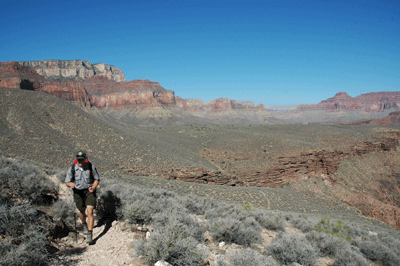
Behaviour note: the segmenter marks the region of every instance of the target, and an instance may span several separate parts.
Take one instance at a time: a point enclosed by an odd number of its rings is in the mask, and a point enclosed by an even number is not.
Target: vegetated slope
[[[1,150],[6,153],[25,156],[29,158],[42,161],[54,166],[67,167],[72,161],[74,152],[79,149],[85,149],[89,154],[90,158],[100,169],[125,168],[145,173],[151,173],[151,169],[161,169],[165,167],[176,167],[191,166],[193,162],[188,159],[195,149],[193,146],[179,147],[179,153],[174,153],[175,143],[185,142],[185,138],[176,139],[164,138],[158,141],[157,136],[148,131],[142,132],[138,130],[134,131],[122,130],[107,124],[95,116],[66,101],[44,93],[14,89],[0,88],[0,100]],[[200,159],[200,167],[207,167],[207,164],[202,165]],[[158,150],[157,145],[165,145]],[[176,155],[171,157],[171,153]]]

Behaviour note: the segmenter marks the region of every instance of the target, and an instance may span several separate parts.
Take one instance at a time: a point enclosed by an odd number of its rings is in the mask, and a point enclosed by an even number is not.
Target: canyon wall
[[[70,101],[79,106],[94,106],[100,108],[110,107],[111,108],[149,108],[160,105],[175,105],[175,99],[174,92],[165,90],[158,82],[154,82],[147,80],[135,80],[126,82],[122,71],[111,67],[112,71],[104,72],[106,75],[100,75],[85,67],[84,71],[73,67],[82,64],[98,69],[110,69],[110,66],[104,68],[98,65],[91,65],[90,62],[78,60],[70,61],[48,60],[50,61],[37,61],[25,62],[25,66],[17,62],[6,62],[0,63],[0,86],[8,88],[17,88],[42,92]],[[48,67],[46,72],[47,78],[39,74],[41,68],[34,68],[44,66]],[[64,73],[61,77],[69,77],[72,79],[60,79],[60,76],[56,76],[57,73]],[[69,69],[76,69],[71,72],[63,72],[62,69]],[[78,80],[86,75],[89,75],[84,80]],[[114,80],[121,79],[121,83]],[[64,68],[55,68],[60,65]],[[110,76],[115,79],[113,80],[106,76]],[[77,77],[74,73],[80,74]]]
[[[208,102],[204,102],[200,99],[183,99],[177,95],[176,100],[176,105],[181,108],[181,109],[190,113],[202,112],[203,111],[212,110],[216,111],[221,110],[231,110],[235,109],[248,110],[257,110],[261,111],[265,110],[263,104],[256,105],[251,101],[241,101],[231,100],[227,98],[221,98]]]
[[[125,76],[122,70],[115,67],[116,66],[107,65],[103,63],[93,64],[89,61],[77,60],[44,60],[42,61],[21,61],[19,62],[21,65],[35,69],[37,73],[49,79],[64,79],[83,80],[90,77],[95,76],[102,76],[106,77],[111,80],[117,82],[125,82]]]
[[[315,110],[325,110],[329,111],[340,110],[352,110],[370,112],[375,112],[390,109],[398,109],[400,106],[400,91],[396,91],[394,92],[374,92],[370,93],[362,94],[356,97],[351,97],[345,92],[338,92],[335,96],[328,99],[324,100],[317,104],[309,105],[299,105],[298,108],[299,111]]]

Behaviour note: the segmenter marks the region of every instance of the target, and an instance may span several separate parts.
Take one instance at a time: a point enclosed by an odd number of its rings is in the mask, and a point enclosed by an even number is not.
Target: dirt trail
[[[103,266],[107,266],[111,265],[115,266],[122,265],[138,266],[143,264],[137,263],[136,264],[134,258],[129,254],[133,254],[130,246],[133,241],[141,236],[140,234],[123,229],[123,223],[114,221],[109,228],[108,225],[96,226],[93,231],[93,238],[96,244],[92,245],[86,245],[84,235],[78,234],[77,243],[75,233],[70,233],[69,237],[64,238],[60,240],[59,245],[60,252],[55,253],[53,265],[78,266],[86,266],[90,265]]]
[[[136,263],[134,258],[129,255],[133,253],[130,249],[131,243],[136,239],[143,237],[143,233],[133,232],[127,229],[124,222],[113,221],[111,224],[95,224],[93,231],[93,235],[94,245],[87,245],[83,234],[79,233],[70,232],[69,236],[58,240],[57,247],[59,251],[53,255],[51,265],[74,266],[87,266],[91,265],[98,266],[110,266],[127,265],[138,266],[142,263]],[[71,190],[57,180],[56,176],[47,176],[52,181],[59,184],[59,200],[66,201],[70,201],[72,197]],[[80,221],[78,218],[77,223],[79,232]]]

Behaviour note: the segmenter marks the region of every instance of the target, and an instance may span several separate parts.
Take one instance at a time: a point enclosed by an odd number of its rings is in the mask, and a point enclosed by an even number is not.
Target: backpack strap
[[[71,167],[71,173],[72,175],[71,182],[74,182],[75,180],[75,162]]]
[[[93,185],[94,180],[94,176],[92,163],[89,161],[87,163],[90,170],[90,181]]]

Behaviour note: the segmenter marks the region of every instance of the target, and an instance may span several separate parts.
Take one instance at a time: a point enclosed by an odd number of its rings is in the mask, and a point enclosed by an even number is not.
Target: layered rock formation
[[[86,90],[91,97],[91,103],[95,106],[101,108],[107,107],[118,108],[125,108],[129,107],[134,108],[148,108],[159,104],[166,105],[170,104],[175,105],[175,99],[174,92],[166,90],[157,82],[153,82],[148,80],[135,80],[127,82],[115,83],[104,77],[91,77],[82,82]]]
[[[49,79],[64,80],[62,79],[82,80],[94,76],[102,76],[106,77],[111,80],[117,82],[125,82],[125,77],[122,71],[114,66],[103,64],[105,63],[93,64],[89,61],[77,60],[44,60],[42,61],[21,61],[19,62],[21,65],[35,69],[37,73]]]
[[[395,92],[377,92],[362,94],[356,97],[351,97],[345,92],[338,92],[335,96],[328,99],[324,100],[317,104],[311,105],[299,105],[298,108],[299,111],[315,110],[326,110],[330,111],[337,110],[352,110],[370,112],[375,112],[390,109],[398,109],[400,106],[400,90]]]
[[[16,62],[0,62],[0,86],[7,88],[18,88],[23,87],[29,90],[33,90],[38,87],[38,83],[45,81],[45,78],[32,69],[21,65]],[[29,83],[31,85],[29,88]]]
[[[257,106],[251,101],[244,101],[240,102],[226,98],[220,98],[206,103],[199,99],[184,99],[178,96],[177,95],[176,100],[177,106],[181,108],[181,109],[190,113],[194,113],[211,110],[213,111],[234,110],[234,109],[239,110],[243,110],[264,111],[265,109],[262,103]]]
[[[39,61],[25,62],[26,65],[33,65],[36,69],[22,65],[17,62],[8,62],[0,63],[0,86],[8,88],[17,88],[44,92],[72,102],[79,106],[94,106],[100,108],[108,107],[113,108],[149,108],[160,105],[175,105],[175,101],[174,92],[165,90],[158,82],[154,82],[147,80],[135,80],[126,82],[124,77],[122,71],[112,67],[104,67],[100,64],[92,65],[88,62],[78,60],[70,61],[47,60],[49,61]],[[85,66],[90,66],[94,69],[106,70],[111,68],[112,71],[104,72],[106,75],[99,75],[98,72],[91,70]],[[43,65],[47,67],[44,72],[50,79],[38,74],[37,69],[40,73]],[[61,73],[61,77],[69,77],[72,78],[65,81],[56,80],[60,77],[52,74]],[[120,82],[112,81],[107,76],[107,75],[115,79],[124,79]],[[85,74],[90,76],[83,80],[74,80],[85,76]],[[76,66],[81,64],[85,65],[84,70]],[[68,69],[72,71],[63,72],[63,69]],[[65,68],[55,68],[60,65]],[[76,72],[78,76],[74,76]]]
[[[198,117],[212,120],[222,124],[259,124],[272,123],[276,121],[271,114],[262,104],[256,106],[253,102],[249,101],[240,102],[226,98],[221,98],[205,103],[198,99],[183,99],[179,97],[176,97],[176,105],[186,112]]]

